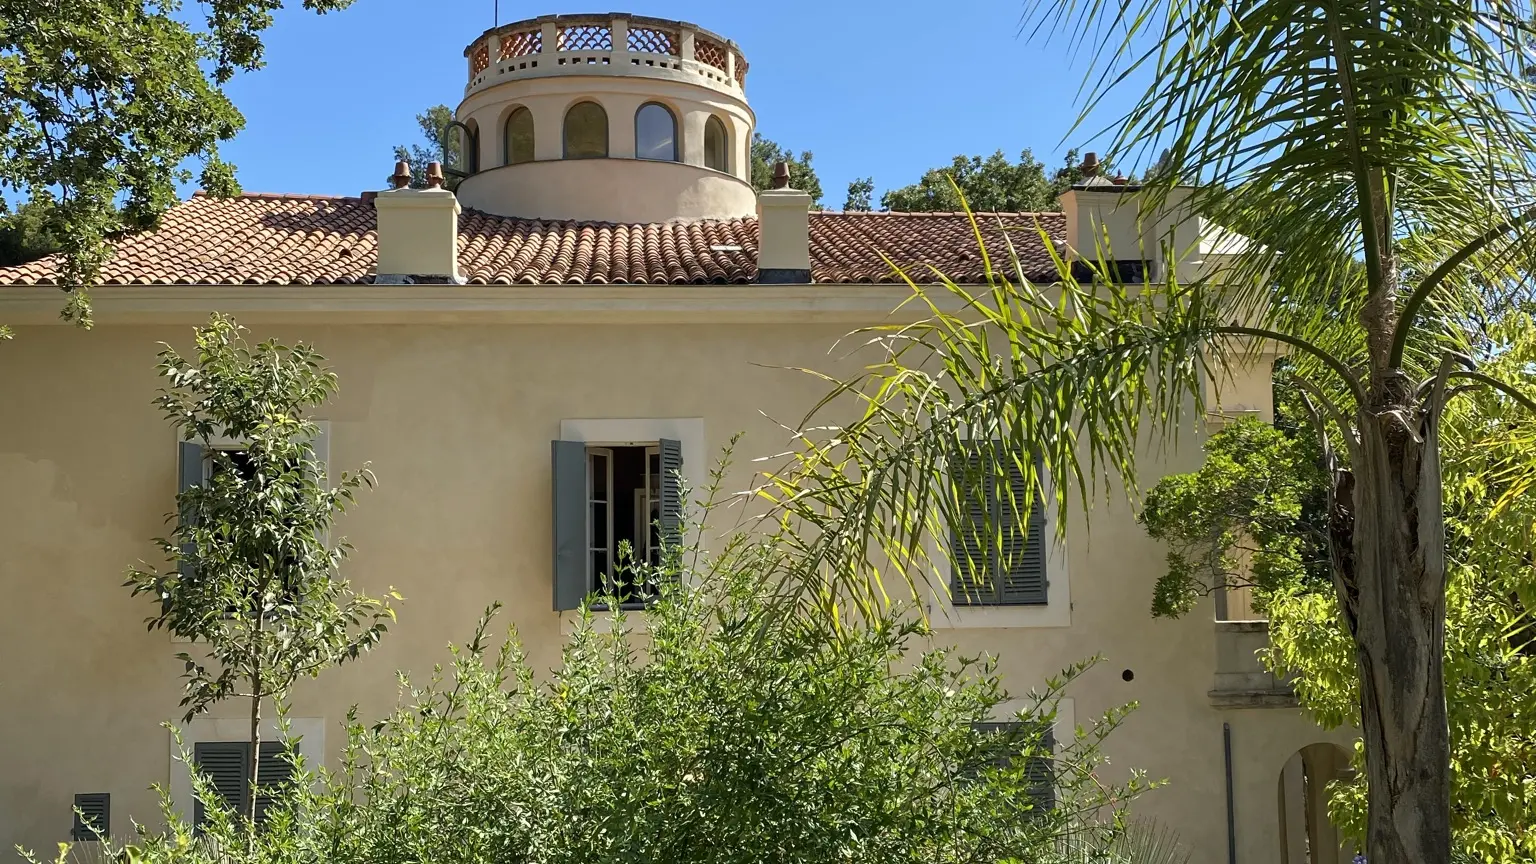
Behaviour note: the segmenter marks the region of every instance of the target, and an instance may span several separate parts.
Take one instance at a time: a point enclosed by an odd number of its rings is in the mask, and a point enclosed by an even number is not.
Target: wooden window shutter
[[[588,559],[588,531],[587,450],[584,442],[562,441],[557,440],[552,442],[553,606],[556,611],[578,609],[589,592]]]
[[[263,742],[260,746],[260,760],[257,773],[256,820],[258,825],[265,824],[267,811],[272,805],[273,801],[293,780],[294,768],[288,756],[287,748],[280,742]]]
[[[206,479],[206,450],[200,443],[193,441],[181,441],[178,448],[178,494],[191,488],[203,485]],[[180,564],[179,570],[184,579],[194,575],[194,567],[189,559],[196,554],[195,544],[183,543],[181,550],[184,557]],[[191,517],[183,513],[180,517],[185,520]]]
[[[1027,771],[1031,784],[1031,795],[1042,810],[1054,809],[1055,803],[1054,769],[1053,762],[1055,743],[1053,730],[1048,726],[1042,730],[1042,746],[1045,753],[1033,756],[1029,760]]]
[[[248,813],[247,792],[249,742],[198,742],[194,744],[193,759],[195,769],[206,777],[214,793],[221,798],[225,806],[236,814]],[[204,802],[200,798],[194,805],[194,826],[201,826],[205,818]]]
[[[1042,494],[1028,488],[1023,475],[999,442],[973,442],[963,457],[959,473],[950,481],[957,485],[963,510],[960,523],[951,533],[951,595],[954,605],[1044,605],[1048,604],[1046,505]],[[1019,518],[1027,505],[1029,512],[1027,525],[1021,525]],[[1035,468],[1037,479],[1043,475],[1043,463],[1037,458]],[[1001,480],[1008,483],[1006,496],[998,485]]]
[[[989,525],[995,524],[991,518],[991,503],[994,499],[992,472],[985,470],[982,448],[973,444],[964,451],[956,473],[952,474],[951,482],[955,484],[962,509],[959,523],[953,527],[951,535],[952,576],[950,589],[953,603],[957,605],[987,604],[995,594],[990,568],[991,552],[987,537]]]
[[[70,836],[72,841],[96,841],[110,834],[110,795],[106,793],[84,793],[74,795],[73,823]]]
[[[1007,528],[1004,550],[1005,558],[999,562],[1002,571],[999,602],[1011,605],[1046,605],[1048,601],[1046,512],[1047,504],[1039,486],[1034,489],[1027,488],[1022,474],[1015,465],[1009,464],[1008,473],[1014,501],[1018,503],[1018,511],[1002,503],[1003,521]],[[1019,526],[1016,521],[1026,502],[1030,503],[1027,525]],[[1043,462],[1036,458],[1034,469],[1037,480],[1043,477]]]
[[[664,547],[679,546],[682,540],[683,498],[681,475],[683,465],[681,441],[662,438],[658,443],[660,456],[660,526],[661,540]]]
[[[990,763],[995,768],[1004,769],[1031,744],[1040,750],[1029,757],[1025,769],[1031,795],[1038,809],[1047,810],[1055,807],[1054,771],[1053,764],[1055,745],[1053,729],[1045,723],[1025,723],[1016,721],[972,723],[972,731],[982,735],[1003,737],[1002,747]]]

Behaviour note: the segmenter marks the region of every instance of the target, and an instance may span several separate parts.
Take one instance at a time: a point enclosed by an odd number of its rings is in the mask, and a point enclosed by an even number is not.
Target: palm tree
[[[1536,146],[1523,48],[1531,39],[1528,10],[1510,0],[1026,0],[1028,32],[1086,43],[1093,60],[1084,116],[1135,70],[1152,80],[1112,132],[1116,157],[1168,150],[1141,193],[1143,210],[1179,200],[1209,221],[1254,240],[1220,276],[1130,290],[1103,273],[1096,286],[1075,284],[1061,261],[1062,284],[1045,292],[1026,283],[1007,250],[990,250],[998,265],[985,291],[972,292],[934,273],[908,276],[925,321],[873,332],[888,354],[856,379],[841,382],[804,425],[803,448],[764,488],[790,518],[814,525],[793,578],[876,604],[893,582],[924,590],[932,537],[967,529],[1001,548],[971,474],[1010,468],[1023,482],[992,484],[1020,517],[1044,472],[1056,478],[1054,508],[1136,480],[1136,452],[1147,437],[1170,436],[1202,408],[1203,382],[1265,343],[1284,345],[1306,390],[1332,478],[1328,520],[1339,615],[1355,642],[1369,795],[1367,852],[1373,864],[1436,864],[1450,859],[1449,747],[1442,670],[1446,576],[1438,420],[1447,400],[1468,389],[1492,388],[1536,413],[1536,404],[1516,387],[1478,371],[1474,326],[1488,287],[1522,279],[1533,251],[1530,157]],[[851,397],[863,405],[854,422],[826,426]],[[1086,259],[1113,257],[1101,249],[1077,250]]]

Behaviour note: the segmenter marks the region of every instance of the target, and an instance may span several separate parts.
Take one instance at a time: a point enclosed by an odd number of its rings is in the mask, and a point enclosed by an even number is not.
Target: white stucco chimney
[[[378,253],[375,281],[379,283],[407,283],[419,281],[461,282],[457,259],[458,218],[461,208],[454,193],[441,187],[442,173],[440,163],[432,162],[428,175],[429,187],[424,189],[409,188],[410,175],[408,164],[398,162],[392,182],[395,188],[378,193],[374,200],[377,223]]]
[[[759,234],[758,245],[758,282],[763,283],[790,284],[808,284],[811,280],[809,248],[809,211],[812,197],[807,193],[789,188],[788,165],[779,161],[774,168],[773,187],[758,194],[757,205]]]
[[[1093,262],[1101,257],[1118,261],[1148,261],[1152,266],[1152,280],[1161,281],[1167,277],[1165,254],[1171,246],[1181,278],[1189,279],[1198,267],[1197,247],[1199,222],[1191,217],[1185,204],[1189,191],[1181,188],[1169,191],[1157,212],[1143,212],[1141,188],[1127,183],[1123,178],[1110,179],[1102,176],[1095,154],[1087,153],[1082,167],[1084,178],[1062,194],[1060,200],[1065,219],[1065,239],[1073,259]]]

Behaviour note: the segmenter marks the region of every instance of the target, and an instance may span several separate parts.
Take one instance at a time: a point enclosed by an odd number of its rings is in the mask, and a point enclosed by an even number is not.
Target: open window
[[[660,565],[663,549],[679,542],[682,507],[679,473],[682,467],[681,442],[663,438],[653,443],[599,444],[575,441],[553,441],[554,604],[555,610],[577,609],[586,598],[595,594],[617,597],[624,608],[642,608],[655,595],[657,586],[637,574],[637,564]]]

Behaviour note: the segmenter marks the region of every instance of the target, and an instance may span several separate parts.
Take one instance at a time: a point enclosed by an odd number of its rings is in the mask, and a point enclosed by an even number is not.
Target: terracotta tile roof
[[[105,284],[349,284],[370,282],[378,249],[373,204],[364,198],[300,195],[247,194],[221,200],[199,194],[169,210],[156,230],[122,237],[102,276]],[[459,260],[464,278],[475,284],[750,283],[756,278],[757,228],[755,219],[630,225],[507,218],[467,209],[460,217]],[[968,220],[961,214],[813,213],[810,222],[813,280],[828,283],[890,282],[896,279],[879,252],[925,276],[930,263],[960,281],[980,281],[981,262]],[[1064,217],[1054,214],[984,214],[980,218],[990,249],[1003,249],[1000,222],[1019,230],[1008,231],[1030,274],[1054,272],[1035,229],[1037,221],[1056,239],[1064,235]],[[0,270],[0,285],[53,284],[57,270],[52,257]]]
[[[985,269],[970,219],[964,213],[824,212],[810,214],[810,254],[815,282],[840,283],[899,281],[881,253],[902,267],[915,281],[922,282],[932,277],[930,265],[960,284],[985,282]],[[1011,241],[1029,280],[1055,281],[1056,269],[1039,235],[1040,227],[1055,241],[1065,241],[1065,216],[1058,213],[982,213],[975,216],[995,268],[1006,266],[1002,260]]]

